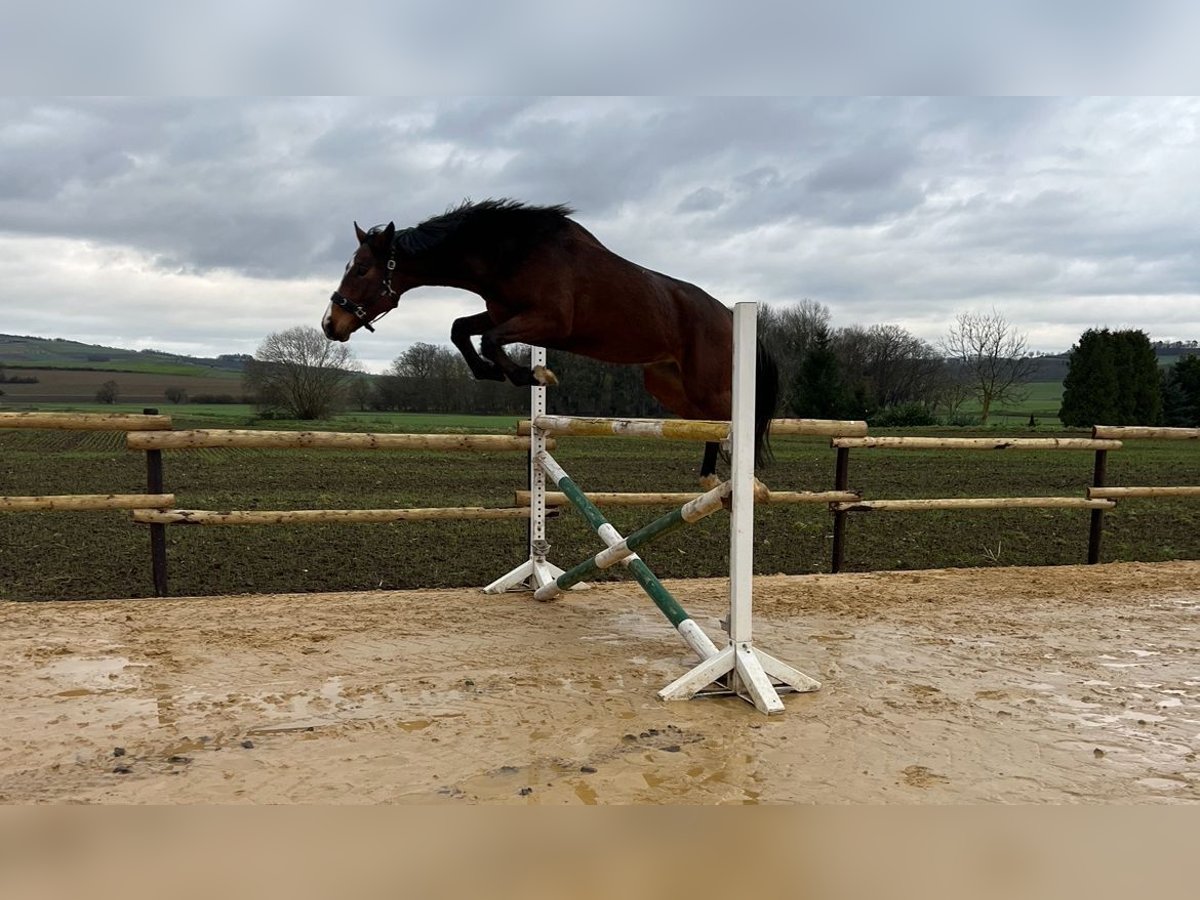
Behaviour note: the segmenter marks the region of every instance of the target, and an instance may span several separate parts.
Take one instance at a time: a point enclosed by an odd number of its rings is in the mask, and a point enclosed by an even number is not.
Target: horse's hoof
[[[555,374],[549,369],[544,366],[535,366],[532,370],[535,382],[542,386],[550,386],[558,384],[558,380]]]
[[[698,480],[702,491],[706,492],[711,490],[716,487],[721,483],[721,479],[716,474],[704,475]]]
[[[754,478],[753,492],[756,503],[767,503],[770,499],[770,489],[763,483],[756,478]]]

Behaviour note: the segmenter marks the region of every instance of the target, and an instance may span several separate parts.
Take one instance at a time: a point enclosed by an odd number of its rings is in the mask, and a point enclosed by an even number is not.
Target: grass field
[[[1061,380],[1052,382],[1034,382],[1027,385],[1025,398],[1019,402],[1002,404],[992,408],[989,424],[1007,427],[1017,427],[1026,425],[1032,414],[1041,426],[1059,427],[1058,412],[1061,405],[1063,386]],[[960,408],[962,415],[977,416],[982,408],[978,401],[969,401]]]
[[[526,538],[523,522],[452,522],[385,525],[167,529],[172,594],[335,590],[483,585],[524,558]],[[164,452],[166,490],[177,493],[179,507],[217,510],[509,505],[526,478],[524,454],[381,453],[205,450]],[[1077,563],[1086,559],[1088,512],[1015,509],[1008,511],[853,514],[850,518],[845,568],[851,571],[937,567]],[[119,512],[0,513],[0,599],[47,599],[146,596],[152,592],[146,531]],[[868,498],[1053,495],[1082,496],[1091,477],[1092,455],[1086,452],[910,452],[856,451],[851,458],[850,483]],[[124,448],[123,435],[85,432],[0,431],[0,495],[137,492],[145,488],[145,458]],[[692,490],[700,458],[696,445],[623,439],[564,439],[556,456],[586,490]],[[1106,516],[1105,561],[1200,558],[1200,503],[1193,501],[1128,501]],[[832,520],[825,507],[760,507],[755,567],[766,574],[829,571]],[[719,515],[657,544],[643,555],[662,577],[718,576],[727,571],[727,517]],[[1132,442],[1109,458],[1109,484],[1200,484],[1200,448],[1168,442]],[[831,488],[835,456],[824,439],[782,438],[776,441],[777,461],[761,475],[776,490]],[[320,427],[340,430],[509,431],[514,418],[350,414]],[[567,566],[595,552],[599,543],[578,516],[569,512],[551,522],[552,560]],[[177,428],[245,426],[248,409],[184,407],[172,410]],[[658,513],[653,510],[615,508],[609,515],[619,529],[630,530]],[[924,429],[920,434],[968,434],[967,429]]]

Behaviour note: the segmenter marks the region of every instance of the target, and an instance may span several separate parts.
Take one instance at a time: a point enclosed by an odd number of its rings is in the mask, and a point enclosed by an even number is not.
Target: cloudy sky
[[[835,325],[894,323],[936,342],[958,312],[999,310],[1027,334],[1034,350],[1064,350],[1089,326],[1138,327],[1157,339],[1200,339],[1200,102],[1194,99],[518,98],[0,99],[0,331],[205,355],[254,351],[266,334],[297,324],[316,325],[355,245],[351,223],[413,225],[467,198],[510,197],[533,203],[569,203],[578,219],[613,250],[641,264],[697,283],[725,302],[756,300],[776,306],[811,298],[830,307]],[[473,295],[425,287],[407,294],[374,335],[358,334],[351,345],[366,366],[378,371],[413,341],[447,342],[451,319],[483,308]]]

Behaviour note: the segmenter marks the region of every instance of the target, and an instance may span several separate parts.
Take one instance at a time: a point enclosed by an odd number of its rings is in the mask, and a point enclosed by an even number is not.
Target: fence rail
[[[133,522],[141,524],[222,526],[262,525],[333,524],[379,524],[409,521],[530,518],[529,508],[454,507],[450,508],[411,508],[344,510],[324,509],[302,510],[253,510],[217,511],[182,509],[135,509],[132,514]]]
[[[1200,428],[1156,427],[1134,426],[1113,426],[1095,425],[1093,429],[1093,438],[1100,439],[1147,439],[1170,440],[1200,440]]]
[[[884,499],[837,503],[833,505],[835,511],[844,512],[950,510],[966,510],[1028,508],[1101,509],[1111,509],[1116,505],[1112,500],[1072,497],[1003,497],[999,498],[944,498],[922,499]]]
[[[0,428],[99,431],[159,431],[172,429],[172,420],[170,416],[153,414],[106,414],[38,412],[7,412],[0,412]]]
[[[166,432],[131,432],[127,434],[127,447],[132,450],[196,449],[203,448],[375,450],[492,451],[529,451],[531,439],[509,435],[471,434],[389,434],[304,431],[229,430],[193,430]]]
[[[17,496],[0,497],[0,511],[15,511],[94,510],[160,509],[174,507],[176,498],[174,494],[79,494],[75,495]]]
[[[836,449],[854,449],[939,450],[1078,450],[1092,451],[1121,449],[1121,442],[1117,440],[1100,440],[1080,438],[944,438],[899,436],[890,437],[834,438],[831,443]]]

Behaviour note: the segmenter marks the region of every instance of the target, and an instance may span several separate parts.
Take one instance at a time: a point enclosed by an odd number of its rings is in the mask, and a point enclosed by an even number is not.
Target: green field
[[[523,522],[452,522],[167,529],[172,594],[342,590],[483,585],[523,559],[526,539]],[[329,451],[165,451],[165,483],[183,508],[226,509],[359,508],[511,504],[513,490],[524,487],[526,464],[524,454],[372,453]],[[848,571],[937,567],[1077,563],[1085,560],[1089,515],[1086,511],[996,510],[975,512],[872,513],[851,515],[845,564]],[[147,531],[120,512],[0,513],[0,599],[80,599],[151,595]],[[854,451],[849,481],[868,498],[1053,495],[1082,496],[1092,474],[1091,452],[944,452]],[[43,431],[0,431],[0,493],[7,495],[144,491],[145,458],[124,448],[122,434]],[[580,485],[593,490],[692,490],[700,457],[696,445],[626,439],[564,439],[556,455]],[[1106,516],[1104,560],[1200,559],[1200,502],[1184,500],[1127,501]],[[832,519],[824,507],[759,507],[755,566],[760,573],[828,572]],[[1200,450],[1190,442],[1132,442],[1109,456],[1109,484],[1200,484]],[[718,515],[662,541],[642,555],[662,577],[721,576],[727,571],[727,516]],[[777,460],[761,477],[777,490],[831,488],[835,456],[824,439],[782,438],[776,441]],[[320,426],[336,430],[509,431],[514,420],[508,417],[394,416],[368,413],[345,416]],[[579,517],[570,511],[550,523],[553,560],[565,566],[592,554],[600,545]],[[179,407],[175,427],[244,427],[249,409]],[[614,508],[609,516],[618,528],[629,531],[658,513],[650,509]],[[920,434],[970,434],[966,429],[924,429]]]
[[[1062,382],[1054,382],[1033,382],[1027,385],[1025,398],[1019,402],[1000,404],[992,408],[989,424],[1007,427],[1027,425],[1030,415],[1034,416],[1040,426],[1060,427],[1058,412],[1061,405],[1063,387]],[[968,416],[978,416],[982,405],[976,400],[965,402],[960,409],[961,413]]]

